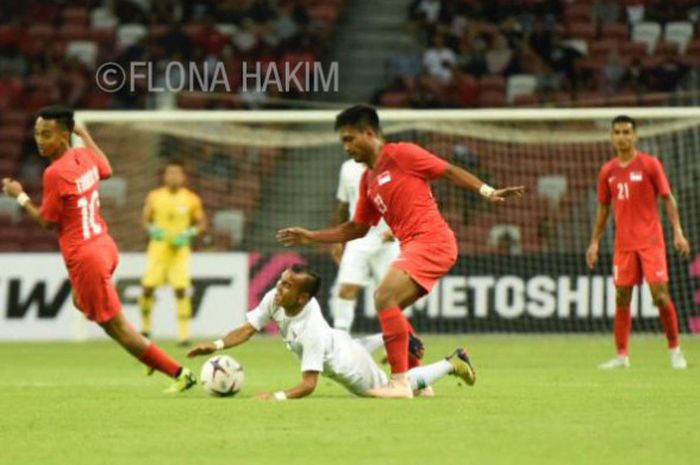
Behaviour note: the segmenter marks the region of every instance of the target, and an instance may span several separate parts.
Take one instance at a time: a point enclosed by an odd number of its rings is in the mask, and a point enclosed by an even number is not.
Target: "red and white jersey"
[[[642,152],[637,152],[635,157],[624,168],[616,157],[602,166],[599,177],[598,199],[601,204],[613,204],[616,227],[615,249],[619,251],[630,251],[656,247],[665,247],[663,232],[659,215],[658,196],[668,196],[671,191],[663,166],[657,158]]]
[[[107,233],[107,225],[100,214],[99,181],[110,177],[112,173],[107,162],[87,148],[70,148],[66,153],[52,163],[43,173],[43,202],[40,210],[42,218],[58,225],[60,247],[65,260],[67,261],[85,247],[89,247],[94,239]]]
[[[367,169],[363,175],[360,185],[360,193],[353,222],[375,226],[382,217],[402,244],[420,235],[435,232],[442,229],[451,230],[440,213],[429,184],[428,180],[437,178],[443,175],[449,164],[426,150],[412,143],[391,143],[384,146],[373,169]]]

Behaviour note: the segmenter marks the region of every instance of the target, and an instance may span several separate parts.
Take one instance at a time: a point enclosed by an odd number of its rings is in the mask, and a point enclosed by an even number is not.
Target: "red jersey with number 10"
[[[100,204],[98,191],[99,181],[110,177],[112,173],[107,162],[87,148],[72,148],[56,160],[43,173],[43,199],[40,211],[42,218],[58,225],[60,247],[66,262],[83,247],[88,247],[94,239],[107,233],[107,226],[100,214],[99,208]]]
[[[367,169],[361,179],[359,197],[353,221],[363,224],[376,225],[381,216],[402,244],[422,234],[451,230],[440,213],[427,180],[441,177],[448,167],[448,163],[417,145],[410,143],[391,143],[384,146],[373,169]]]
[[[615,249],[619,251],[631,251],[657,247],[665,248],[663,232],[659,216],[658,196],[668,196],[671,192],[669,184],[661,162],[649,154],[639,152],[624,168],[616,157],[602,166],[599,177],[598,196],[599,203],[613,204],[616,228]]]

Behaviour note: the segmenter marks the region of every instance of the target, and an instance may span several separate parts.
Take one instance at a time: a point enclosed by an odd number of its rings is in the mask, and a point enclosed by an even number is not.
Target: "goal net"
[[[388,141],[414,141],[450,162],[466,168],[494,186],[525,184],[526,197],[495,206],[439,180],[432,185],[441,210],[458,237],[460,257],[457,264],[432,293],[410,309],[417,330],[433,332],[493,331],[545,332],[550,331],[607,331],[611,327],[615,306],[611,259],[614,235],[612,217],[602,243],[600,264],[592,272],[587,269],[584,258],[597,208],[596,191],[598,170],[612,155],[609,120],[623,112],[638,119],[639,148],[661,158],[669,178],[689,241],[697,249],[700,230],[700,190],[696,187],[700,171],[700,110],[662,109],[495,110],[471,111],[387,111],[379,114]],[[122,251],[143,251],[146,242],[138,227],[145,195],[158,184],[161,169],[169,158],[183,159],[188,169],[190,187],[202,197],[212,225],[209,235],[197,245],[198,250],[247,252],[249,263],[249,305],[255,305],[285,267],[296,261],[308,263],[322,275],[323,286],[319,296],[324,312],[337,269],[324,245],[285,249],[275,242],[275,232],[284,226],[325,227],[331,222],[340,165],[346,158],[332,128],[334,111],[172,112],[84,112],[79,115],[114,162],[116,176],[103,187],[103,210]],[[674,255],[668,219],[662,214],[667,243],[672,292],[684,331],[698,330],[700,311],[695,294],[700,267],[694,251],[689,262]],[[646,289],[633,298],[634,329],[660,331],[658,313]],[[372,331],[378,329],[369,288],[358,307],[354,331]]]

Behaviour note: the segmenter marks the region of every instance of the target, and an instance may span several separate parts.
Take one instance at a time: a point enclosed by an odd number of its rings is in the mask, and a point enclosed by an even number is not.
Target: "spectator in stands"
[[[617,22],[620,15],[620,7],[618,4],[617,0],[596,0],[596,1],[592,9],[592,19],[594,23],[598,25],[613,24]]]
[[[602,70],[603,84],[603,91],[607,93],[614,93],[619,89],[626,75],[627,69],[616,48],[608,54],[607,60]]]
[[[423,64],[429,75],[438,79],[441,83],[446,84],[452,80],[453,74],[453,69],[457,62],[457,57],[454,51],[446,46],[444,42],[444,36],[441,34],[435,34],[432,46],[425,50],[423,57]]]
[[[491,48],[485,55],[488,73],[493,74],[511,75],[518,71],[518,65],[515,53],[510,47],[506,39],[502,34],[498,34],[493,39]]]
[[[673,92],[678,90],[680,84],[689,72],[689,67],[678,60],[675,46],[671,44],[660,45],[663,61],[653,68],[649,74],[653,90],[663,92]]]

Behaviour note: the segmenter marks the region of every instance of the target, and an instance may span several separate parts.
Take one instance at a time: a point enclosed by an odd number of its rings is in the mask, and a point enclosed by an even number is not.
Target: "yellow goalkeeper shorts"
[[[143,287],[155,288],[159,287],[167,283],[175,289],[183,289],[191,287],[191,273],[190,269],[191,255],[191,251],[190,247],[184,247],[176,248],[163,241],[150,241],[147,250],[147,262],[145,275],[143,276],[142,283]]]

